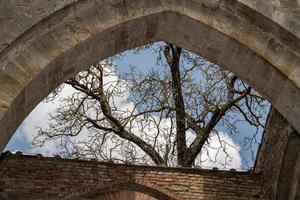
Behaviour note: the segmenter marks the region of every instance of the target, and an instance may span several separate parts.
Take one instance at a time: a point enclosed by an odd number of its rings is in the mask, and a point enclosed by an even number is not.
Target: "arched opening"
[[[78,190],[68,194],[62,198],[66,200],[75,198],[84,199],[95,199],[104,200],[108,199],[113,200],[125,200],[129,199],[148,200],[179,200],[182,198],[173,194],[161,187],[156,186],[152,185],[148,186],[150,184],[146,182],[144,183],[138,183],[130,181],[121,181],[121,183],[116,182],[112,181],[112,183],[108,183],[104,184],[97,188],[84,188],[78,191]]]
[[[82,67],[125,50],[148,43],[160,40],[171,42],[210,59],[221,66],[232,71],[260,92],[299,130],[298,116],[299,92],[297,74],[298,49],[299,40],[272,22],[248,8],[241,5],[237,2],[233,4],[197,2],[182,4],[174,4],[162,1],[144,2],[131,2],[125,5],[118,1],[104,2],[101,7],[93,2],[80,1],[69,6],[47,18],[38,25],[27,32],[15,43],[5,50],[1,57],[1,62],[3,66],[1,75],[4,86],[1,91],[2,102],[1,121],[1,144],[2,150],[14,131],[29,112],[51,91],[61,83],[79,71]],[[261,16],[261,20],[269,26],[263,26],[252,21],[250,15]],[[235,15],[229,10],[234,7],[236,11]],[[110,10],[108,13],[103,10]],[[279,32],[271,31],[275,29]],[[233,59],[225,59],[229,57]]]
[[[93,199],[106,200],[136,200],[134,199],[143,200],[157,200],[157,198],[154,198],[146,194],[140,193],[141,192],[136,192],[125,190],[118,190],[120,191],[112,192],[108,192],[98,196]],[[90,199],[92,199],[91,197]]]
[[[207,1],[143,1],[139,0],[125,1],[112,0],[98,3],[94,1],[80,1],[70,5],[48,17],[27,31],[1,53],[0,58],[1,67],[0,114],[0,146],[2,151],[5,146],[18,126],[36,105],[47,95],[60,84],[81,70],[85,66],[131,48],[162,40],[170,42],[208,58],[215,63],[233,72],[265,96],[284,117],[293,125],[296,130],[300,131],[299,114],[300,107],[299,70],[299,39],[262,15],[236,1],[232,2],[222,1],[215,2]]]
[[[164,165],[172,167],[184,164],[178,162],[176,135],[180,133],[185,135],[185,139],[182,143],[190,149],[190,154],[197,154],[190,157],[189,166],[212,169],[214,167],[227,170],[231,169],[247,171],[253,168],[269,108],[269,103],[253,89],[248,86],[232,73],[223,69],[204,58],[181,48],[180,59],[178,66],[181,85],[175,86],[181,89],[183,106],[182,110],[188,118],[180,117],[187,122],[185,130],[178,130],[175,108],[172,84],[174,81],[171,75],[170,67],[164,54],[166,48],[180,48],[165,42],[158,42],[121,53],[91,66],[70,79],[57,89],[41,104],[30,115],[14,137],[22,144],[11,144],[5,149],[13,151],[17,150],[25,152],[40,153],[47,157],[57,154],[67,158],[94,159],[102,161],[142,165]],[[107,109],[113,111],[110,115],[122,124],[125,128],[124,135],[132,134],[138,137],[134,139],[126,138],[112,128],[106,116],[102,116],[103,110],[96,96],[104,99],[108,102]],[[142,144],[149,144],[161,158],[159,164],[153,158],[152,151],[143,148]],[[198,138],[204,144],[196,148],[196,136],[207,134],[207,138]],[[103,95],[96,92],[99,88],[103,89]],[[33,143],[36,149],[32,150],[29,144]],[[23,145],[29,147],[21,149],[17,147]],[[103,86],[98,80],[103,79]],[[222,114],[216,111],[222,109]]]

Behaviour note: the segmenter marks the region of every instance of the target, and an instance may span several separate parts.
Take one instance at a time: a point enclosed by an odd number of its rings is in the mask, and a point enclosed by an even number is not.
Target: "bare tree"
[[[40,128],[34,142],[34,146],[42,146],[47,140],[60,139],[63,152],[66,156],[75,157],[90,157],[102,160],[116,160],[122,162],[127,162],[144,164],[194,166],[201,151],[209,146],[209,138],[214,134],[218,134],[217,127],[222,126],[232,134],[237,134],[236,124],[242,120],[255,127],[256,132],[250,137],[245,137],[245,143],[250,150],[255,140],[255,136],[263,127],[268,105],[267,101],[250,87],[233,74],[208,61],[203,58],[170,43],[161,43],[143,48],[152,48],[157,54],[157,65],[147,70],[139,70],[135,67],[131,67],[126,73],[118,75],[111,59],[95,64],[64,83],[74,88],[76,92],[71,96],[62,99],[63,104],[51,117],[51,122],[46,130]],[[226,142],[220,140],[220,150],[226,152]],[[88,139],[81,142],[71,139],[80,135]],[[55,91],[49,99],[53,100],[59,92]],[[142,50],[137,48],[136,52]]]

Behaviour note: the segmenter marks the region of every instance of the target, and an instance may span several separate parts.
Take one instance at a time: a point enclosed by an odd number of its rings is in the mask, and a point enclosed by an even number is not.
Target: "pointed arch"
[[[68,192],[61,197],[64,200],[69,200],[79,198],[94,198],[104,194],[107,194],[124,190],[146,194],[151,197],[161,200],[184,200],[177,194],[175,194],[167,189],[163,186],[152,183],[142,180],[142,181],[131,179],[119,179],[121,180],[100,181],[96,186],[92,186],[87,188],[76,189]]]
[[[14,41],[0,54],[0,151],[4,148],[18,126],[40,101],[59,85],[85,67],[95,62],[129,49],[157,41],[164,40],[173,43],[207,58],[224,68],[233,72],[267,98],[273,105],[299,132],[300,128],[300,56],[300,39],[266,17],[252,9],[236,1],[221,0],[217,1],[205,0],[200,1],[188,0],[171,1],[167,0],[154,0],[150,1],[140,0],[79,0],[57,11],[33,26]]]

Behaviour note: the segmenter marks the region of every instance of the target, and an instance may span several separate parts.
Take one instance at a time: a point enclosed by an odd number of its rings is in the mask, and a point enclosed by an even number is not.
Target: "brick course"
[[[259,174],[243,172],[209,170],[189,168],[177,168],[129,165],[106,163],[94,161],[72,160],[37,156],[21,155],[20,153],[12,154],[7,153],[1,155],[0,170],[0,200],[2,194],[2,199],[31,199],[35,200],[40,199],[70,199],[93,198],[105,192],[121,190],[130,190],[144,193],[159,199],[246,199],[261,199],[262,187]]]

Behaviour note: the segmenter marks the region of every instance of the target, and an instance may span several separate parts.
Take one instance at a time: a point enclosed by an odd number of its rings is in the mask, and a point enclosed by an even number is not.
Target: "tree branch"
[[[127,131],[123,125],[121,124],[119,120],[114,117],[113,117],[108,100],[107,100],[103,90],[103,71],[102,71],[100,76],[102,77],[100,84],[96,91],[91,91],[87,86],[80,83],[76,80],[73,78],[65,83],[69,84],[79,91],[83,92],[99,102],[101,107],[101,109],[104,115],[108,120],[110,124],[112,127],[111,131],[112,131],[120,137],[130,141],[132,142],[141,148],[144,152],[148,154],[155,163],[155,164],[160,165],[164,165],[165,163],[163,158],[157,153],[153,147],[132,133]],[[90,122],[97,128],[103,130],[104,127],[102,127],[95,122],[97,121],[93,121],[90,119],[86,119]]]
[[[210,134],[213,129],[216,125],[229,109],[233,106],[239,101],[246,97],[251,91],[250,87],[243,92],[243,94],[232,101],[228,102],[221,107],[222,108],[217,108],[212,115],[211,119],[210,120],[204,129],[202,134],[201,135],[197,135],[196,139],[193,141],[189,148],[189,152],[190,151],[188,160],[184,161],[190,166],[200,152],[205,143],[209,137]]]

